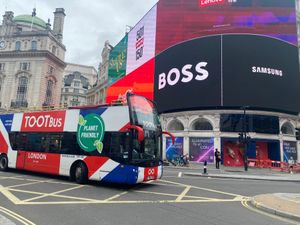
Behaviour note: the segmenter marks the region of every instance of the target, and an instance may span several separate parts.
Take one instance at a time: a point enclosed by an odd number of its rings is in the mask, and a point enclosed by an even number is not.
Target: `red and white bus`
[[[82,107],[56,111],[43,111],[0,115],[0,170],[4,171],[8,168],[13,168],[58,175],[69,176],[78,183],[84,183],[88,180],[133,184],[161,178],[162,174],[162,133],[168,133],[162,131],[155,104],[144,97],[128,93],[126,97],[127,105]]]

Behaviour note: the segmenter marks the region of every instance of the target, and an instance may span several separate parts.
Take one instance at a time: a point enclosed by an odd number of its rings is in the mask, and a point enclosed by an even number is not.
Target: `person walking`
[[[215,151],[215,157],[216,165],[216,169],[219,169],[221,159],[221,155],[219,150],[216,148]]]
[[[291,156],[289,160],[288,161],[288,170],[290,174],[293,174],[293,168],[295,164],[295,162],[292,156]]]

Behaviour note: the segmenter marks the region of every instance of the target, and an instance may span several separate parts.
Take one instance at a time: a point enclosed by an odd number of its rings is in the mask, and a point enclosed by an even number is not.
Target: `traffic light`
[[[300,128],[296,128],[295,137],[296,135],[296,140],[300,140]]]
[[[244,142],[244,137],[243,133],[239,133],[239,137],[238,138],[240,143]]]

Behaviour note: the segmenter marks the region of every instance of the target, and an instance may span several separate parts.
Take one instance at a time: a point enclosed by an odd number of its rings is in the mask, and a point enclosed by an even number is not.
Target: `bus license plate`
[[[147,176],[147,180],[153,180],[154,178],[154,176]]]

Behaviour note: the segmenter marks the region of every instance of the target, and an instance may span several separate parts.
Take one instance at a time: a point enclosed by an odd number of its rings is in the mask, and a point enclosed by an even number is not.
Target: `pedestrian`
[[[219,150],[216,148],[215,151],[215,157],[216,165],[216,169],[219,169],[221,159],[221,155]]]
[[[293,158],[292,155],[288,161],[288,168],[289,166],[288,170],[289,168],[289,173],[292,174],[293,174],[293,168],[295,163]]]

